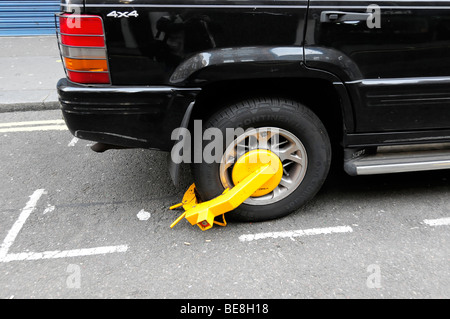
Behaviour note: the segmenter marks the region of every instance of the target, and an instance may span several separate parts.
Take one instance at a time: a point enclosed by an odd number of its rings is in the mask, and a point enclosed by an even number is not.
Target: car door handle
[[[336,11],[324,11],[322,12],[321,13],[320,22],[325,23],[336,23],[348,21],[366,21],[373,14],[369,13],[348,12]]]

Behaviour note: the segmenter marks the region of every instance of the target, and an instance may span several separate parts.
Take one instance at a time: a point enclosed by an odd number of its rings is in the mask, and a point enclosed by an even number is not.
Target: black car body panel
[[[116,1],[87,1],[86,2],[86,13],[104,16],[106,35],[113,85],[189,85],[193,82],[199,82],[203,80],[196,77],[195,72],[201,69],[207,71],[215,66],[235,63],[244,64],[275,61],[279,58],[276,53],[258,52],[257,48],[262,46],[271,48],[286,47],[292,48],[297,61],[301,61],[303,54],[302,45],[304,33],[304,23],[306,16],[307,1],[295,1],[295,7],[289,6],[284,7],[282,3],[291,5],[293,1],[277,2],[277,6],[267,6],[268,1],[234,1],[134,1],[129,4]],[[135,10],[140,14],[137,18],[122,19],[108,18],[108,13],[113,11],[128,12]],[[210,57],[214,62],[205,64],[205,57]],[[282,51],[280,59],[286,59]],[[186,64],[191,65],[186,71]],[[267,11],[267,7],[273,8]]]
[[[77,85],[63,79],[58,85],[64,117],[71,131],[78,137],[115,145],[169,150],[173,144],[170,134],[173,129],[180,126],[186,110],[208,85],[224,81],[268,79],[276,83],[277,79],[321,79],[333,84],[338,97],[342,116],[342,147],[357,147],[420,143],[450,142],[450,1],[378,1],[381,11],[381,28],[370,28],[363,19],[343,23],[325,22],[322,17],[324,12],[333,11],[365,15],[371,1],[267,0],[230,1],[226,0],[139,0],[131,1],[105,0],[65,1],[62,5],[64,11],[102,16],[104,24],[112,84],[108,86]],[[110,15],[114,11],[122,13],[136,11],[139,17],[119,18]]]

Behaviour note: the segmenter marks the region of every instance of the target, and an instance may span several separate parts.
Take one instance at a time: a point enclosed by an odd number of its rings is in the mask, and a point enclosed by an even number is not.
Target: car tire
[[[314,197],[324,183],[329,171],[331,160],[331,145],[326,129],[320,120],[309,108],[295,101],[279,98],[268,97],[247,99],[224,108],[209,118],[203,126],[204,130],[211,128],[218,128],[226,136],[226,128],[241,128],[247,132],[254,132],[255,138],[260,136],[256,132],[270,128],[277,128],[279,132],[277,150],[282,150],[281,140],[287,139],[283,146],[292,144],[286,153],[298,147],[298,150],[283,157],[283,165],[294,167],[289,172],[295,171],[295,181],[290,190],[289,183],[285,182],[286,187],[279,185],[273,194],[258,198],[251,198],[226,215],[227,219],[248,222],[259,222],[283,217],[297,210]],[[193,163],[191,168],[194,180],[198,193],[203,201],[209,200],[218,196],[228,187],[226,180],[227,171],[221,168],[221,163],[216,162],[208,163],[204,160],[200,163]],[[233,143],[224,141],[223,150],[231,149]],[[287,180],[290,175],[288,171],[284,171]],[[294,159],[293,163],[288,164],[290,159]],[[245,138],[252,139],[243,135],[241,139]],[[204,142],[203,148],[208,144]],[[305,157],[306,161],[301,162]]]

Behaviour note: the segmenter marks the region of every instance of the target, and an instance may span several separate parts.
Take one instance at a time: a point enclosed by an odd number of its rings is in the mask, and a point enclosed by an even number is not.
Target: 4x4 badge
[[[136,17],[136,19],[139,15],[137,11],[135,10],[136,11],[129,12],[125,12],[113,11],[108,14],[107,17],[120,18],[125,18]]]

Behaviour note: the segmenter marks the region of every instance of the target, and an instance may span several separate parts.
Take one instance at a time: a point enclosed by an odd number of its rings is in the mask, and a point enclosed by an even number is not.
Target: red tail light
[[[111,84],[107,58],[103,22],[101,16],[65,14],[59,17],[59,24],[61,51],[64,60],[64,64],[68,78],[73,82],[85,84]]]
[[[69,46],[82,47],[105,47],[104,38],[97,37],[83,36],[70,36],[62,34],[61,35],[61,40],[62,44]]]
[[[101,17],[97,16],[77,15],[61,15],[60,18],[60,29],[61,33],[65,34],[76,35],[76,34],[83,35],[95,35],[104,36],[103,25]]]

